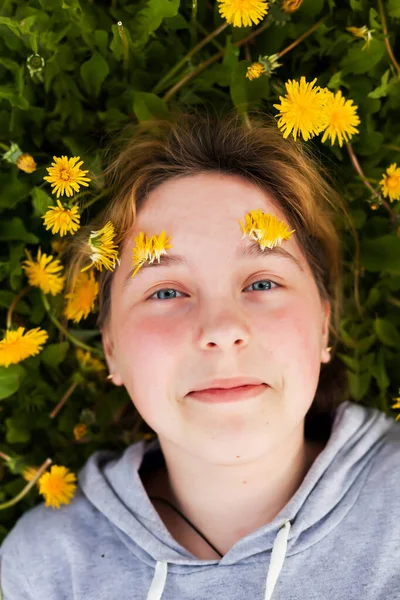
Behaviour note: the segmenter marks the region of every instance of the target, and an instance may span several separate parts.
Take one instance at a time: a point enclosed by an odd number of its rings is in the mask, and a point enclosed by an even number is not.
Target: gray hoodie
[[[297,491],[273,521],[241,539],[220,560],[202,560],[195,557],[172,537],[147,496],[139,475],[140,467],[151,468],[163,461],[158,439],[133,444],[120,453],[101,450],[91,456],[77,475],[79,484],[72,502],[58,509],[48,508],[42,503],[26,512],[6,537],[0,549],[0,581],[4,600],[216,600],[388,600],[400,600],[400,424],[377,410],[345,401],[335,412],[328,443],[313,464]]]

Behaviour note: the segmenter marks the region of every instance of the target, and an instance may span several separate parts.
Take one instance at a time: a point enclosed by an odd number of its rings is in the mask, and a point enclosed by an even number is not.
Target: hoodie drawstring
[[[270,563],[267,576],[264,600],[270,600],[283,565],[285,559],[287,547],[287,542],[291,524],[289,520],[287,520],[279,531],[275,539],[272,551]]]
[[[147,600],[160,600],[164,589],[167,575],[167,569],[168,563],[165,561],[157,561],[155,572],[152,582],[147,595]]]
[[[271,554],[271,558],[266,581],[266,586],[264,600],[271,600],[274,589],[284,562],[286,554],[288,537],[291,526],[289,519],[284,524],[276,536]],[[168,563],[165,561],[157,561],[154,576],[147,596],[147,600],[160,600],[162,596],[167,576]]]

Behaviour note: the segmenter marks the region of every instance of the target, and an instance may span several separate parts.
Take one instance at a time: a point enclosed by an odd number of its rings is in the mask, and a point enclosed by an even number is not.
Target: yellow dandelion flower
[[[16,364],[31,356],[38,354],[41,350],[48,338],[48,333],[38,327],[33,329],[29,330],[24,334],[25,327],[18,327],[16,331],[10,330],[6,331],[4,339],[0,341],[0,366],[8,367],[11,364]]]
[[[372,39],[372,33],[376,30],[369,30],[366,25],[365,25],[360,28],[356,27],[347,27],[346,30],[350,32],[353,36],[363,38],[366,42],[363,47],[362,50],[363,50],[369,46]]]
[[[394,200],[400,200],[400,168],[397,168],[397,163],[390,164],[390,166],[382,176],[383,177],[380,183],[384,196],[389,198],[391,203]]]
[[[67,156],[55,157],[54,155],[53,159],[54,161],[51,166],[46,168],[49,174],[50,175],[43,178],[53,186],[52,193],[57,193],[57,199],[60,195],[73,196],[74,191],[78,192],[80,188],[79,185],[88,186],[88,184],[92,180],[84,176],[90,171],[86,170],[81,170],[79,167],[83,164],[83,160],[77,163],[81,157],[73,157],[68,159]]]
[[[226,19],[229,24],[233,24],[234,27],[249,26],[253,23],[256,24],[264,18],[268,11],[269,3],[263,0],[218,0],[219,6],[219,11],[222,17]]]
[[[253,62],[247,69],[246,73],[246,77],[250,79],[250,80],[257,79],[265,72],[265,68],[262,64],[258,62]]]
[[[326,89],[325,98],[325,107],[324,111],[325,117],[325,130],[321,141],[324,142],[329,137],[332,146],[337,138],[340,146],[342,146],[343,140],[347,143],[354,133],[360,133],[356,127],[361,121],[356,113],[358,107],[354,105],[352,100],[346,100],[339,89],[335,94]]]
[[[88,269],[93,265],[99,270],[102,271],[103,266],[108,270],[112,271],[115,269],[116,263],[120,264],[118,257],[118,247],[114,243],[115,232],[114,227],[111,221],[108,221],[104,227],[99,230],[91,232],[88,242],[88,252],[92,252],[89,256],[92,262],[81,270],[82,272]]]
[[[395,404],[390,407],[393,409],[400,409],[400,397],[395,398],[393,399],[397,402]],[[400,420],[400,414],[396,416],[396,421]]]
[[[285,97],[279,97],[281,105],[274,104],[273,106],[279,110],[277,117],[279,117],[278,126],[283,132],[283,137],[287,138],[291,132],[295,140],[299,132],[306,141],[323,130],[325,121],[324,106],[325,93],[319,87],[313,88],[316,78],[311,82],[307,83],[303,75],[299,82],[295,80],[290,80],[285,84],[287,92]]]
[[[35,171],[37,167],[37,165],[35,161],[31,155],[27,153],[23,153],[17,158],[16,162],[16,166],[21,170],[27,173],[31,173]]]
[[[133,278],[137,272],[147,259],[151,264],[156,258],[160,263],[160,258],[162,254],[166,254],[166,250],[173,246],[169,243],[171,238],[166,239],[166,232],[163,230],[161,234],[150,237],[146,236],[142,231],[135,238],[135,245],[133,249],[132,264],[136,268],[132,275]]]
[[[284,0],[281,5],[281,8],[282,12],[287,13],[291,13],[295,11],[299,8],[303,1],[304,0]]]
[[[29,482],[30,481],[33,479],[39,469],[39,467],[35,466],[30,466],[23,470],[22,475],[22,476],[25,480]]]
[[[87,425],[83,423],[78,423],[74,428],[73,430],[74,438],[77,440],[81,439],[83,437],[87,434]]]
[[[29,280],[30,285],[37,287],[43,290],[44,293],[50,293],[54,295],[58,294],[63,288],[65,277],[60,275],[60,271],[64,268],[58,259],[54,259],[52,255],[47,256],[46,254],[41,254],[41,248],[38,248],[36,263],[32,258],[28,250],[24,249],[29,259],[22,262],[22,267]]]
[[[106,369],[105,365],[102,361],[95,357],[91,355],[90,351],[84,351],[79,348],[76,351],[76,355],[77,359],[81,364],[85,368],[97,372],[102,372]]]
[[[74,206],[70,208],[61,204],[60,200],[57,200],[57,206],[48,206],[49,210],[42,217],[44,220],[44,224],[47,230],[51,228],[51,233],[54,234],[59,233],[61,237],[68,233],[74,234],[80,228],[80,216],[78,210],[78,206]]]
[[[67,292],[65,296],[67,303],[64,312],[67,319],[72,320],[77,323],[83,318],[85,319],[94,308],[94,304],[99,292],[99,285],[92,270],[88,273],[80,273],[77,278],[76,282],[71,291]]]
[[[45,505],[56,508],[60,508],[61,503],[68,504],[74,495],[76,487],[76,478],[75,474],[69,472],[67,468],[63,466],[53,465],[50,472],[45,473],[38,479],[39,487],[39,492],[45,497]]]
[[[251,211],[245,215],[246,224],[244,224],[239,220],[240,225],[244,234],[242,239],[248,236],[258,242],[263,251],[266,247],[271,249],[276,246],[281,244],[283,240],[288,240],[296,230],[289,231],[287,224],[274,215],[265,213],[259,209]]]

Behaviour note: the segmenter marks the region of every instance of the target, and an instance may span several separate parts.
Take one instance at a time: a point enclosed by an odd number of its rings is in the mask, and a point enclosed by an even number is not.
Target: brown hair
[[[348,398],[348,389],[345,367],[336,354],[339,339],[338,332],[342,305],[342,251],[339,232],[342,227],[341,212],[348,214],[340,196],[328,182],[331,178],[327,170],[323,168],[310,144],[283,137],[274,120],[255,110],[245,123],[235,110],[221,116],[195,110],[182,111],[177,109],[167,119],[154,119],[124,126],[106,148],[106,166],[103,171],[108,204],[90,224],[81,227],[72,239],[68,249],[67,287],[87,262],[87,251],[83,250],[91,230],[100,229],[110,219],[115,227],[115,243],[121,247],[149,193],[159,185],[169,179],[213,171],[240,175],[265,191],[281,208],[291,229],[296,229],[296,237],[309,264],[322,300],[328,299],[331,307],[330,342],[332,349],[330,362],[322,365],[317,391],[306,421],[321,413],[329,413],[342,401]],[[99,279],[100,285],[98,327],[104,329],[110,313],[110,294],[113,272],[101,271]]]

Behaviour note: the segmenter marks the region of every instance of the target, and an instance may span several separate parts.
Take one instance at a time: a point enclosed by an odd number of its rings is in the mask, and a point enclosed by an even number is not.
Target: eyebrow
[[[248,258],[252,258],[269,257],[273,256],[281,258],[291,262],[296,268],[302,272],[305,272],[299,260],[282,247],[278,245],[271,249],[266,247],[263,251],[257,241],[252,241],[249,245],[238,247],[235,258],[238,260],[242,260]],[[176,265],[190,267],[189,263],[185,256],[169,253],[160,255],[160,262],[159,264],[156,258],[153,263],[144,262],[139,270],[133,279],[135,279],[145,270],[152,268],[158,268]],[[124,282],[124,286],[125,288],[132,279],[132,275],[136,267],[134,267],[129,272]]]

